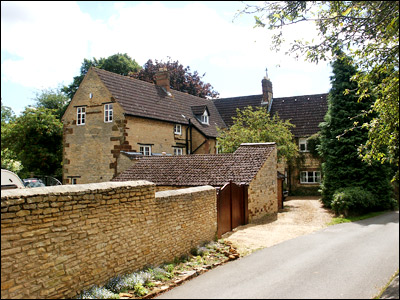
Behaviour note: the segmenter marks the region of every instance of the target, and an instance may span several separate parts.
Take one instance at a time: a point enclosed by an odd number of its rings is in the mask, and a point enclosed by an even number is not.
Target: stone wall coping
[[[136,187],[155,186],[155,184],[151,182],[143,180],[139,180],[137,181],[113,182],[92,183],[88,184],[66,185],[51,186],[47,187],[27,188],[1,191],[1,199],[13,198],[22,197],[28,197],[44,195],[55,195],[67,193],[75,193],[96,191],[105,190],[124,187]]]
[[[156,198],[170,197],[173,196],[188,194],[194,193],[202,191],[213,190],[215,190],[215,188],[209,185],[205,185],[203,186],[193,187],[181,189],[174,190],[170,190],[157,192],[155,194]]]

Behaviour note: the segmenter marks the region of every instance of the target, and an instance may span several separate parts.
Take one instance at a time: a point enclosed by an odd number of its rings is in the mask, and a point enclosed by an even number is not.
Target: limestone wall
[[[139,270],[149,263],[155,265],[171,260],[203,242],[214,239],[217,228],[216,193],[214,188],[207,186],[155,193],[155,185],[146,181],[129,182],[109,182],[93,184],[73,185],[2,191],[1,204],[1,298],[70,298],[80,291],[88,288],[94,284],[103,284],[110,278],[116,275]]]
[[[277,151],[275,146],[273,151],[267,159],[264,164],[256,175],[251,182],[248,189],[248,202],[249,222],[252,222],[257,219],[260,218],[266,214],[276,214],[278,211],[277,186]]]

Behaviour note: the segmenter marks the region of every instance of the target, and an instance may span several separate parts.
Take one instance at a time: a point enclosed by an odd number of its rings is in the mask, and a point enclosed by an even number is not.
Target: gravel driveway
[[[310,233],[328,226],[326,225],[334,217],[333,213],[323,207],[319,197],[287,197],[284,203],[284,208],[280,210],[276,217],[267,216],[255,223],[239,226],[231,232],[226,233],[222,237],[225,241],[230,241],[240,254],[242,256],[249,254],[254,251],[263,248],[273,246],[286,240]]]

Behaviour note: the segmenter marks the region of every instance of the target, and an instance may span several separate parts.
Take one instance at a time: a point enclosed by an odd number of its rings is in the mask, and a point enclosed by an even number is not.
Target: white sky
[[[284,51],[277,53],[269,51],[271,33],[267,29],[255,28],[253,15],[244,15],[234,20],[234,16],[238,9],[244,8],[244,4],[237,1],[225,1],[195,2],[187,1],[150,2],[74,1],[58,2],[15,2],[1,1],[1,96],[3,105],[10,106],[18,115],[26,106],[34,103],[35,94],[41,90],[70,84],[75,76],[79,75],[83,59],[107,57],[116,53],[126,53],[143,66],[148,59],[166,61],[168,57],[190,68],[192,73],[197,70],[200,75],[206,73],[203,82],[210,83],[222,98],[227,97],[262,94],[261,81],[264,76],[266,66],[274,88],[274,97],[282,97],[329,92],[331,67],[325,62],[316,65],[284,55]],[[311,24],[301,24],[289,29],[286,36],[287,41],[304,37],[310,40],[316,34]]]

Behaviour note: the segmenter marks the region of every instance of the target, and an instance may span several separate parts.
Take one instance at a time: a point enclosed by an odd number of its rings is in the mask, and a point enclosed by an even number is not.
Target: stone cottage
[[[214,103],[227,127],[232,126],[233,122],[232,118],[237,115],[236,109],[243,109],[248,106],[256,107],[265,106],[271,115],[277,114],[283,120],[288,120],[295,126],[292,131],[300,152],[299,158],[296,165],[292,166],[283,163],[278,165],[278,171],[285,175],[286,188],[293,194],[316,194],[321,181],[321,161],[319,157],[312,154],[308,141],[311,136],[319,132],[319,123],[323,122],[328,107],[327,102],[327,94],[318,94],[289,97],[273,98],[273,94],[272,83],[267,76],[262,81],[262,94],[256,95],[237,97],[215,99]]]
[[[121,152],[145,156],[157,155],[210,154],[216,153],[216,147],[217,127],[223,128],[226,126],[212,100],[205,99],[170,89],[169,76],[167,70],[161,70],[156,76],[157,85],[92,67],[91,67],[82,82],[67,109],[62,119],[64,127],[63,144],[63,184],[71,184],[88,183],[109,181],[127,167],[124,163],[131,163],[129,159],[120,158]]]
[[[248,106],[258,107],[265,106],[271,114],[278,114],[282,120],[288,120],[295,125],[292,132],[299,147],[300,158],[295,166],[279,164],[278,171],[285,175],[286,189],[292,193],[316,193],[321,180],[320,159],[311,154],[308,139],[319,130],[318,124],[322,122],[327,111],[327,94],[320,94],[289,97],[273,98],[272,81],[266,76],[262,81],[262,94],[211,100],[197,97],[170,89],[168,71],[160,70],[156,75],[156,84],[146,82],[92,67],[86,75],[63,117],[64,137],[63,184],[102,182],[110,180],[132,165],[137,159],[146,156],[198,154],[216,154],[217,128],[227,128],[233,124],[232,117],[236,116],[236,109],[242,109]]]

